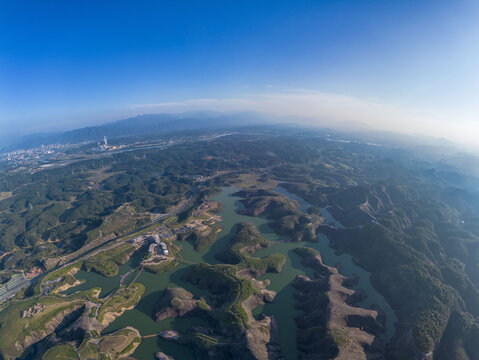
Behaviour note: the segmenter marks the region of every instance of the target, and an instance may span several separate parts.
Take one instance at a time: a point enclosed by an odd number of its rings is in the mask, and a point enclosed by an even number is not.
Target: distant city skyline
[[[88,2],[34,1],[16,2],[0,0],[0,50],[0,136],[77,128],[145,113],[180,112],[193,110],[240,111],[250,110],[283,115],[297,115],[330,122],[360,122],[377,129],[441,137],[474,146],[479,128],[479,51],[476,46],[479,35],[479,4],[474,1],[320,1],[102,1]]]

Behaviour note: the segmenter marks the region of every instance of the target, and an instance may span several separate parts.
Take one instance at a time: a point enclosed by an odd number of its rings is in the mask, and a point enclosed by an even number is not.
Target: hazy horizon
[[[87,1],[43,0],[0,0],[0,287],[0,359],[252,360],[363,359],[479,360],[479,140],[479,1],[475,0],[240,0],[103,0]]]
[[[135,3],[102,1],[93,3],[70,3],[50,1],[20,3],[1,1],[0,30],[6,35],[0,42],[0,136],[66,130],[103,123],[145,113],[179,112],[205,110],[227,112],[254,111],[283,116],[300,116],[334,124],[340,122],[362,123],[375,129],[443,138],[468,146],[476,145],[475,134],[479,133],[479,103],[476,98],[479,88],[479,56],[475,44],[479,30],[479,5],[472,1],[449,2],[431,1],[356,2],[348,1],[279,1],[228,3],[213,1],[203,2],[179,1],[174,3],[145,1]]]

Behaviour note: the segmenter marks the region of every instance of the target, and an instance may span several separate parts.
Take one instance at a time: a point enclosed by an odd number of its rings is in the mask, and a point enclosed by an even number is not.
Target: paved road
[[[186,207],[190,205],[202,187],[204,183],[218,176],[224,175],[226,173],[221,173],[203,179],[196,185],[192,189],[185,202],[181,205],[168,213],[155,218],[154,220],[147,225],[135,230],[128,234],[118,239],[109,240],[100,244],[92,243],[92,248],[88,249],[88,245],[83,248],[81,253],[71,259],[68,257],[73,255],[72,254],[68,255],[66,261],[62,266],[54,268],[45,272],[33,279],[34,282],[41,281],[41,279],[50,273],[59,270],[72,264],[77,261],[89,258],[99,253],[110,249],[117,246],[121,243],[126,241],[126,238],[148,228],[169,218],[176,215],[187,208]],[[106,248],[105,245],[110,244],[112,245]]]
[[[74,253],[59,259],[65,263],[62,267],[68,265],[85,257],[89,258],[95,255],[99,252],[115,247],[120,242],[124,242],[126,238],[144,230],[173,216],[175,216],[189,206],[201,188],[203,184],[197,184],[192,189],[185,203],[173,210],[169,213],[158,216],[150,223],[134,230],[128,234],[123,236],[119,239],[115,238],[99,244],[94,242],[85,246],[80,250]],[[201,180],[205,182],[215,177],[216,175]],[[104,248],[103,247],[111,242],[112,246]],[[57,268],[51,270],[57,270]]]

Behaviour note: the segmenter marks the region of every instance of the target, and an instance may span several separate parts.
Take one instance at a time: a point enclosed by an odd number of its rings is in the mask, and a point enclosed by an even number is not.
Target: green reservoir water
[[[235,230],[235,225],[241,222],[250,222],[255,224],[263,236],[274,243],[271,247],[258,251],[255,256],[261,257],[276,253],[283,253],[288,258],[280,274],[266,274],[262,278],[271,280],[269,288],[277,292],[276,300],[252,311],[256,317],[262,313],[275,316],[279,324],[281,348],[285,359],[290,360],[297,359],[296,335],[297,329],[294,317],[300,313],[294,308],[294,289],[291,284],[297,275],[313,276],[313,270],[301,265],[299,256],[293,252],[294,248],[304,246],[314,248],[320,251],[324,262],[331,266],[341,263],[341,273],[348,276],[355,275],[359,277],[358,289],[365,291],[368,296],[361,304],[364,308],[378,303],[386,315],[386,333],[382,336],[385,343],[394,335],[394,324],[397,319],[393,311],[384,299],[371,285],[370,274],[356,265],[348,254],[337,255],[330,246],[326,236],[320,236],[318,243],[291,243],[275,234],[268,225],[268,220],[260,217],[250,217],[236,213],[243,207],[238,198],[231,195],[239,190],[235,187],[226,187],[209,199],[223,203],[223,209],[220,214],[222,230],[214,244],[200,252],[195,251],[190,242],[176,242],[182,247],[181,254],[184,260],[194,263],[205,262],[212,264],[220,263],[214,256],[231,245],[230,239]],[[157,275],[143,271],[137,280],[146,286],[146,292],[136,308],[126,312],[105,329],[103,333],[109,333],[127,326],[132,326],[138,329],[143,336],[157,333],[163,330],[172,329],[187,331],[193,326],[201,325],[208,326],[207,320],[191,317],[180,319],[167,319],[159,323],[154,322],[152,315],[156,303],[165,287],[182,287],[193,293],[196,297],[207,296],[207,292],[181,280],[185,273],[191,265],[181,264],[174,271]],[[133,355],[137,359],[153,360],[155,352],[162,351],[182,360],[194,359],[194,354],[190,347],[170,341],[165,341],[158,337],[144,339]],[[127,263],[121,266],[118,276],[107,278],[97,274],[80,271],[76,278],[86,280],[82,285],[69,289],[68,293],[95,287],[103,288],[100,296],[104,296],[118,286],[121,276],[137,266],[138,259],[134,257]],[[300,210],[305,212],[311,205],[302,199],[288,192],[279,186],[275,190],[297,201],[300,206]],[[328,212],[329,222],[337,221]],[[129,277],[137,274],[137,270]]]
[[[184,265],[179,265],[175,271],[158,275],[146,272],[142,272],[137,281],[143,283],[146,287],[146,291],[137,307],[132,310],[126,312],[118,318],[104,330],[104,333],[109,333],[127,326],[132,326],[138,329],[143,336],[155,334],[163,330],[173,329],[181,331],[187,331],[193,326],[209,326],[208,322],[202,318],[192,317],[180,319],[167,319],[161,322],[157,323],[153,320],[152,315],[156,304],[163,290],[167,287],[182,287],[190,291],[197,296],[208,295],[205,291],[197,288],[190,284],[181,280],[188,266]],[[159,351],[174,355],[178,359],[194,359],[194,354],[190,347],[170,341],[166,341],[157,336],[152,338],[144,339],[135,352],[133,356],[139,359],[155,359],[154,354]]]
[[[123,265],[119,266],[119,271],[117,275],[113,277],[108,278],[95,272],[88,272],[84,270],[80,270],[75,277],[79,280],[84,282],[79,285],[69,289],[64,292],[64,294],[70,294],[78,291],[82,291],[87,290],[93,287],[101,287],[100,298],[101,298],[107,295],[112,291],[118,287],[121,277],[129,271],[134,268],[134,259],[131,259],[128,263]],[[127,280],[131,277],[129,277],[125,280]]]

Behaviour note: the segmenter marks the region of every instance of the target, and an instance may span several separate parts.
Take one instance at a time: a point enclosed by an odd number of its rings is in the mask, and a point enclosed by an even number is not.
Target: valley
[[[42,235],[59,240],[33,244],[34,252],[24,258],[13,256],[27,251],[21,234],[11,243],[2,238],[9,253],[1,262],[5,273],[10,265],[39,268],[30,285],[3,303],[0,322],[25,324],[10,334],[17,342],[0,344],[0,352],[5,359],[48,359],[67,353],[69,358],[84,359],[88,357],[154,359],[159,356],[181,359],[311,359],[316,358],[359,359],[446,358],[446,343],[474,360],[475,316],[479,302],[474,266],[466,252],[459,252],[445,236],[470,236],[463,244],[473,251],[475,229],[465,214],[476,210],[466,201],[454,208],[441,200],[450,189],[441,179],[444,192],[430,191],[423,176],[411,169],[393,170],[386,163],[371,176],[370,157],[386,155],[373,146],[307,139],[300,143],[283,136],[280,141],[264,135],[238,135],[212,138],[200,143],[120,153],[103,172],[97,185],[84,188]],[[95,161],[44,171],[77,172],[76,178],[89,179]],[[22,197],[22,189],[4,188],[12,195],[0,201],[7,218]],[[60,200],[47,200],[47,204],[28,207],[20,219],[41,215]],[[409,190],[413,173],[423,181],[422,193]],[[282,151],[283,141],[287,141],[295,150]],[[463,329],[451,338],[442,338],[459,327]],[[191,156],[190,162],[177,162],[176,157]],[[7,338],[7,327],[1,326],[0,337]],[[24,225],[35,231],[41,230],[27,221]],[[33,179],[44,180],[44,175],[33,174]],[[321,158],[315,156],[315,146],[320,148]],[[423,211],[433,206],[435,212],[427,214]],[[368,154],[363,159],[356,147]],[[158,165],[166,161],[166,166],[159,172]],[[46,324],[46,331],[39,331],[41,324]],[[435,228],[446,230],[439,236]]]

